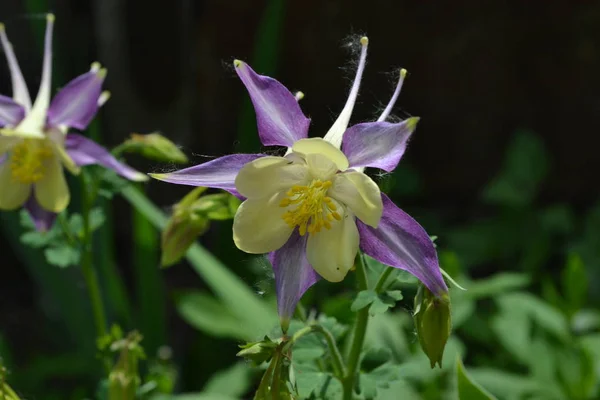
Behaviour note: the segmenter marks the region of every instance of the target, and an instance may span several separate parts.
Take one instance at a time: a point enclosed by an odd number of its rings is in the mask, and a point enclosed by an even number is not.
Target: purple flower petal
[[[3,127],[7,125],[15,126],[23,119],[25,115],[25,111],[24,107],[19,104],[8,97],[0,95],[0,127]]]
[[[235,179],[240,169],[249,162],[264,156],[263,154],[234,154],[221,157],[202,164],[169,173],[159,174],[150,174],[151,177],[163,181],[176,184],[194,186],[199,186],[222,189],[228,191],[236,196],[241,197],[235,186]]]
[[[35,198],[32,194],[27,201],[24,206],[34,223],[38,231],[43,232],[50,230],[56,218],[57,214],[44,209],[40,206]]]
[[[360,235],[360,247],[364,253],[387,265],[405,270],[417,277],[429,290],[437,296],[447,293],[448,289],[440,271],[436,251],[428,234],[415,220],[395,205],[386,195],[382,194],[384,210],[378,228],[373,228],[357,220],[357,224]]]
[[[53,126],[64,126],[73,127],[80,130],[85,130],[99,109],[98,101],[101,94],[102,86],[107,70],[99,69],[99,65],[93,65],[92,69],[88,72],[79,76],[67,84],[53,99],[48,110],[48,123]]]
[[[404,153],[406,148],[407,142],[415,128],[419,118],[413,117],[399,123],[379,122],[363,123],[352,126],[344,133],[342,149],[349,161],[351,167],[357,168],[362,167],[370,167],[379,168],[389,172],[395,169]]]
[[[290,147],[296,141],[307,137],[310,120],[304,116],[296,99],[292,93],[278,81],[269,77],[256,74],[248,64],[235,59],[234,65],[238,75],[247,89],[254,107],[256,115],[259,135],[262,142],[265,146],[276,145]]]
[[[301,297],[310,287],[320,279],[319,275],[316,273],[308,262],[306,256],[306,243],[308,235],[300,236],[297,230],[296,230],[285,245],[278,250],[270,254],[269,258],[274,268],[278,307],[278,311],[280,316],[283,330],[286,331],[290,320]]]
[[[94,164],[98,164],[113,170],[120,175],[132,181],[144,181],[148,179],[146,175],[131,168],[115,159],[106,149],[89,139],[77,134],[67,134],[65,141],[65,147],[68,154],[78,166],[82,166]]]

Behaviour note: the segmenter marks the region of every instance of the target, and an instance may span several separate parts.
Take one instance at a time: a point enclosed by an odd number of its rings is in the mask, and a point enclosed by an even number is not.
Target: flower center
[[[12,176],[14,180],[24,184],[29,184],[37,182],[43,178],[44,174],[44,161],[52,156],[52,150],[46,140],[29,139],[25,139],[11,149],[10,167]]]
[[[330,180],[322,181],[319,179],[315,179],[307,186],[294,185],[286,194],[288,196],[280,201],[280,207],[296,206],[285,212],[282,217],[287,224],[292,227],[299,226],[299,232],[301,236],[305,235],[307,231],[311,234],[320,232],[323,227],[330,229],[332,220],[341,220],[340,214],[336,211],[337,207],[331,198],[326,195],[327,191],[333,184]]]

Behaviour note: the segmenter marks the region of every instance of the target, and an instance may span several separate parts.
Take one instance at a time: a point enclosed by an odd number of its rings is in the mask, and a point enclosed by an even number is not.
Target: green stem
[[[92,235],[90,223],[90,214],[93,200],[90,195],[90,191],[89,178],[86,173],[82,170],[82,218],[83,222],[82,253],[82,259],[81,264],[84,277],[90,298],[98,337],[106,335],[106,318],[97,274],[93,266],[92,243]]]
[[[375,287],[375,292],[377,293],[381,293],[385,288],[385,284],[390,275],[394,270],[394,269],[390,267],[386,267],[386,268],[378,280]]]
[[[314,325],[314,331],[320,333],[324,338],[329,348],[332,358],[332,362],[335,376],[342,380],[346,373],[346,368],[343,359],[339,350],[336,344],[335,339],[329,330],[320,325]]]
[[[335,340],[331,332],[321,325],[315,323],[304,327],[297,331],[286,343],[284,347],[284,351],[288,351],[290,347],[294,345],[297,340],[306,335],[313,332],[321,334],[324,338],[330,351],[332,358],[332,362],[334,370],[334,373],[341,381],[346,374],[346,368],[342,357]]]
[[[347,372],[343,381],[343,400],[352,400],[356,377],[358,373],[360,356],[364,342],[369,316],[369,308],[365,307],[358,311],[354,329],[353,337],[347,364]],[[368,290],[368,284],[364,261],[360,252],[356,258],[356,277],[359,291]]]

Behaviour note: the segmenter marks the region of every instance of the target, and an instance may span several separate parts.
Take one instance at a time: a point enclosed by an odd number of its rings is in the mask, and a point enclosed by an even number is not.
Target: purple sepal
[[[24,206],[26,210],[30,216],[35,225],[36,229],[40,232],[44,232],[49,231],[52,227],[56,218],[57,214],[46,210],[41,207],[36,201],[35,196],[31,195],[27,201]]]
[[[428,234],[414,219],[395,205],[386,195],[382,193],[383,207],[383,215],[377,229],[370,227],[356,220],[360,235],[360,248],[366,254],[386,265],[405,270],[417,277],[429,290],[437,296],[447,293],[448,289],[441,273],[435,248]]]
[[[68,154],[78,166],[84,166],[94,164],[98,164],[113,170],[118,174],[129,180],[136,181],[144,181],[148,179],[146,175],[137,171],[115,159],[106,149],[93,141],[77,134],[68,134],[65,139],[65,148]]]
[[[294,313],[297,304],[303,295],[313,284],[317,282],[320,278],[308,262],[306,256],[306,243],[308,235],[300,236],[296,229],[290,238],[283,247],[269,255],[274,271],[277,296],[278,310],[284,329]]]
[[[16,126],[24,118],[25,114],[25,109],[19,104],[9,97],[0,95],[0,127],[3,127],[7,125]]]
[[[263,154],[231,154],[191,167],[169,173],[159,174],[151,174],[152,177],[159,180],[175,184],[223,189],[238,197],[242,197],[235,188],[235,179],[240,169],[249,162],[264,156]]]
[[[283,85],[275,79],[257,74],[250,66],[243,62],[235,60],[234,64],[236,71],[246,88],[249,94],[255,110],[259,135],[262,143],[266,146],[274,145],[292,147],[294,142],[307,137],[310,119],[306,118],[293,94]]]
[[[370,167],[379,168],[389,172],[395,169],[404,153],[406,148],[407,141],[414,130],[414,120],[409,119],[399,123],[379,122],[363,123],[352,126],[344,133],[343,138],[342,150],[348,158],[350,167]]]
[[[92,70],[72,80],[61,90],[57,94],[53,99],[48,110],[48,124],[52,126],[64,126],[73,127],[80,130],[85,130],[98,111],[98,100],[100,96],[104,79],[104,75],[99,73],[99,71],[92,69]]]

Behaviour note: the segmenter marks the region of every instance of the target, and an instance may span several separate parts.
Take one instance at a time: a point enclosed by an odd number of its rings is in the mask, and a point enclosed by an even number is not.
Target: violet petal
[[[248,91],[255,110],[259,135],[262,143],[266,146],[276,145],[290,147],[296,141],[307,137],[310,119],[306,118],[294,96],[287,88],[275,79],[257,74],[251,67],[242,61],[236,60],[234,64],[237,73]]]
[[[54,222],[56,218],[57,214],[46,210],[41,207],[36,200],[34,195],[31,195],[27,201],[24,206],[26,210],[30,216],[36,227],[39,232],[45,232],[51,229]]]
[[[89,139],[77,134],[68,134],[65,139],[65,148],[68,154],[78,166],[84,166],[94,164],[98,164],[113,170],[118,174],[129,180],[136,181],[144,181],[148,179],[146,175],[120,162],[112,156],[108,150]]]
[[[429,290],[437,296],[447,293],[448,289],[441,273],[435,248],[428,234],[414,219],[395,205],[386,195],[382,194],[384,210],[378,228],[373,228],[357,220],[357,224],[360,235],[360,247],[364,253],[389,266],[405,270],[417,277]]]
[[[169,173],[150,174],[151,177],[163,181],[176,184],[194,186],[199,186],[222,189],[227,191],[241,198],[235,186],[235,179],[240,169],[249,162],[264,156],[263,154],[231,154],[210,161],[205,163]]]
[[[105,70],[101,70],[96,66],[88,72],[74,79],[63,88],[57,94],[53,99],[48,110],[48,123],[53,126],[64,126],[73,127],[80,130],[85,130],[96,114],[99,107],[98,102],[100,96],[105,75]]]
[[[344,133],[342,149],[349,161],[351,167],[355,168],[364,167],[370,167],[379,168],[389,172],[395,169],[404,153],[406,148],[407,142],[415,128],[418,118],[410,118],[399,123],[379,122],[363,123],[352,126]]]
[[[297,230],[296,230],[285,245],[278,250],[270,254],[269,258],[273,265],[277,295],[278,309],[284,331],[295,310],[297,304],[303,295],[313,284],[317,282],[320,278],[308,262],[306,255],[306,243],[308,235],[300,236]]]
[[[16,126],[23,119],[25,115],[25,108],[10,98],[6,96],[0,95],[0,127],[3,127],[7,125],[12,126]]]

